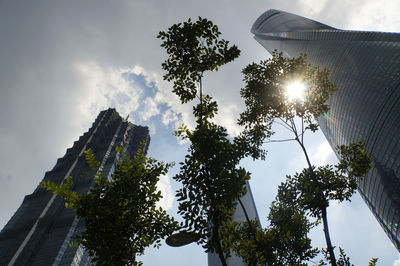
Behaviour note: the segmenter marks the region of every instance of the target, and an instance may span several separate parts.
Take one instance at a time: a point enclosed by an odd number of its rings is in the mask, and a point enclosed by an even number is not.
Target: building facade
[[[246,181],[246,190],[247,190],[246,194],[241,197],[241,200],[248,216],[250,220],[256,220],[261,225],[260,221],[256,207],[251,189],[250,184]],[[238,202],[235,211],[233,215],[233,221],[242,222],[247,222],[246,217],[243,209]],[[242,259],[232,252],[231,256],[228,258],[226,260],[228,266],[243,266],[247,265],[242,261]],[[220,266],[221,262],[219,256],[215,253],[208,253],[208,266]]]
[[[329,99],[330,112],[318,119],[321,128],[332,148],[342,144],[348,144],[363,139],[366,143],[366,148],[372,155],[373,167],[369,173],[359,181],[359,191],[362,197],[395,246],[400,252],[400,88],[400,33],[354,31],[340,30],[306,18],[278,10],[269,10],[260,16],[253,25],[251,32],[255,35],[255,39],[271,53],[275,50],[282,52],[286,57],[297,57],[302,53],[307,54],[307,61],[314,66],[330,69],[330,80],[338,87],[338,91]]]
[[[73,210],[65,208],[63,199],[41,188],[37,187],[33,193],[25,197],[21,205],[0,233],[0,265],[90,265],[90,259],[81,246],[69,246],[73,235],[84,229],[83,221],[78,219]],[[91,149],[101,163],[101,169],[106,177],[111,177],[117,157],[115,147],[122,146],[132,159],[141,142],[145,142],[145,153],[150,141],[149,131],[147,127],[136,126],[121,117],[115,109],[108,109],[100,113],[88,131],[82,135],[66,153],[63,157],[59,159],[53,169],[45,174],[43,181],[52,181],[59,184],[63,182],[68,176],[72,176],[75,185],[74,190],[81,192],[90,188],[93,182],[94,171],[90,169],[84,158],[83,151]]]

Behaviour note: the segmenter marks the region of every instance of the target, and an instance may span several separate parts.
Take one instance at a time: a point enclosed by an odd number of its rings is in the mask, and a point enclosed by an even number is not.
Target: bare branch
[[[291,118],[290,121],[292,125],[293,131],[294,132],[297,137],[298,135],[297,127],[296,126],[293,118]]]
[[[273,122],[279,125],[280,125],[290,131],[292,130],[288,125],[287,123],[283,123],[275,120]],[[281,118],[278,119],[283,120]]]
[[[263,143],[271,143],[282,142],[293,141],[297,139],[295,138],[291,139],[287,139],[277,140],[268,140]]]
[[[288,130],[293,131],[293,127],[290,125],[292,124],[290,124],[286,121],[281,118],[278,119],[283,122],[287,127]]]

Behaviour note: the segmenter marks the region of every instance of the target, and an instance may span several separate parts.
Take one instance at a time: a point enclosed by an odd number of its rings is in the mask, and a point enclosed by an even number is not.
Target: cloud
[[[327,164],[328,162],[333,160],[336,158],[334,153],[329,143],[326,140],[320,144],[317,148],[316,150],[312,151],[311,157],[312,163],[318,166],[319,166]]]
[[[340,0],[330,1],[320,0],[299,1],[296,2],[296,7],[297,11],[291,10],[293,7],[286,10],[294,13],[341,29],[350,30],[381,31],[388,32],[399,32],[400,19],[397,14],[400,7],[400,2],[396,1],[388,0],[377,1],[373,0],[367,0],[363,1],[357,0],[352,1]]]
[[[324,9],[328,2],[327,0],[309,0],[307,1],[300,1],[300,3],[303,9],[304,15],[305,16],[310,16],[310,17],[314,16],[319,13]]]
[[[400,266],[400,255],[398,259],[397,259],[393,262],[393,266]]]
[[[161,190],[161,193],[163,197],[156,206],[161,206],[162,208],[166,210],[170,210],[171,209],[173,205],[174,195],[172,191],[171,183],[170,182],[170,178],[166,175],[161,175],[160,178],[159,182],[157,183],[157,187],[160,192]]]
[[[237,120],[239,117],[239,108],[234,104],[223,103],[225,102],[221,100],[218,109],[218,113],[214,119],[215,122],[225,127],[230,135],[235,136],[239,134],[241,132],[242,128],[237,124]]]
[[[173,109],[169,109],[164,112],[163,111],[162,118],[162,122],[165,126],[172,125],[170,124],[176,125],[178,124],[180,120],[178,115],[173,111],[171,110]]]
[[[173,96],[164,90],[159,89],[159,84],[163,83],[157,74],[147,71],[142,67],[137,65],[132,67],[110,68],[105,68],[94,62],[79,62],[74,64],[76,70],[80,79],[81,93],[81,101],[79,106],[81,114],[89,114],[93,116],[103,109],[110,107],[116,108],[119,113],[123,116],[130,114],[134,123],[153,123],[149,120],[159,115],[162,115],[162,121],[166,127],[179,122],[179,117],[189,118],[189,114],[183,115],[178,112],[188,111],[173,103]]]
[[[160,114],[160,110],[159,110],[157,102],[152,99],[153,98],[147,97],[143,102],[144,110],[139,113],[139,114],[143,120],[147,120],[156,115]]]
[[[137,66],[130,68],[104,68],[94,62],[76,62],[74,65],[80,79],[81,93],[80,91],[81,100],[78,108],[79,108],[82,114],[88,114],[95,115],[101,110],[110,107],[116,108],[121,115],[126,116],[132,112],[136,111],[141,104],[140,99],[143,93],[143,88],[128,80],[125,76],[132,73],[136,74],[141,73],[141,68]]]
[[[400,8],[400,2],[396,1],[386,0],[380,1],[366,1],[359,5],[355,14],[349,18],[348,25],[351,28],[362,30],[392,31],[395,32],[400,30],[400,19],[398,15],[398,11]]]
[[[82,116],[87,116],[84,121],[90,120],[90,117],[95,117],[99,111],[111,107],[116,108],[119,113],[125,117],[129,114],[131,119],[134,123],[146,125],[150,127],[151,134],[155,135],[157,127],[164,126],[165,128],[174,130],[183,123],[193,129],[195,126],[195,122],[192,112],[192,104],[181,104],[176,95],[171,92],[170,84],[166,82],[156,73],[147,70],[140,66],[136,65],[132,67],[110,68],[105,68],[94,62],[78,62],[73,64],[79,79],[80,92],[79,103],[77,107]],[[221,108],[223,116],[219,116],[219,121],[234,133],[238,131],[231,112],[237,112],[237,108],[233,105],[226,105]],[[180,145],[186,142],[179,141]]]

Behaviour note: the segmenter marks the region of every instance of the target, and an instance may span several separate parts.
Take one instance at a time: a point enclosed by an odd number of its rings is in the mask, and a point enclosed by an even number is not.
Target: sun
[[[285,94],[289,101],[301,100],[302,102],[304,99],[304,95],[306,88],[306,87],[305,83],[299,82],[293,82],[295,83],[290,83],[290,84],[286,86],[286,90]]]

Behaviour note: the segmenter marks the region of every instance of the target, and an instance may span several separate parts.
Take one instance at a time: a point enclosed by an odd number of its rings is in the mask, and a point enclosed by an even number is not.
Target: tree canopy
[[[173,82],[173,92],[178,95],[182,103],[187,103],[195,98],[198,92],[198,83],[200,83],[205,71],[217,71],[220,66],[232,61],[240,55],[240,50],[234,45],[229,47],[229,42],[220,38],[221,33],[216,25],[207,19],[199,17],[197,21],[193,22],[190,18],[186,22],[175,24],[169,28],[167,32],[161,31],[157,37],[163,41],[161,47],[165,48],[168,55],[168,59],[162,63],[162,68],[168,72],[164,76],[165,80]]]
[[[301,55],[297,58],[286,58],[280,53],[274,52],[271,58],[259,63],[253,63],[244,68],[242,72],[244,76],[245,87],[241,89],[241,94],[245,101],[246,109],[240,116],[239,123],[245,127],[245,133],[261,145],[266,138],[268,142],[293,141],[298,143],[304,154],[308,167],[293,176],[287,176],[286,182],[281,185],[296,194],[295,198],[302,212],[322,220],[327,246],[328,258],[332,265],[337,265],[333,246],[330,239],[327,216],[327,208],[331,200],[346,201],[355,193],[357,186],[357,178],[362,178],[371,168],[371,156],[366,152],[362,141],[348,145],[343,145],[337,148],[340,161],[336,166],[328,165],[317,167],[312,164],[305,145],[304,135],[307,131],[316,132],[319,126],[317,119],[329,111],[328,98],[338,90],[335,85],[329,81],[329,70],[316,68],[307,63],[305,55]],[[274,134],[271,127],[274,123],[286,129],[292,134],[292,138],[280,140],[267,139]],[[305,89],[303,97],[291,99],[287,93],[289,86],[294,83],[300,83]]]
[[[85,225],[85,230],[75,236],[77,243],[82,245],[88,252],[94,262],[104,265],[141,265],[136,256],[143,254],[146,247],[152,246],[159,247],[162,239],[171,234],[178,228],[178,224],[161,207],[157,208],[156,204],[162,197],[156,186],[160,175],[166,174],[170,165],[145,156],[140,148],[133,160],[119,148],[120,158],[116,164],[114,172],[111,176],[111,180],[107,180],[99,169],[100,163],[95,159],[95,155],[89,150],[85,151],[85,156],[89,166],[97,171],[94,180],[94,184],[87,192],[78,194],[73,190],[74,184],[70,176],[61,186],[51,182],[40,184],[45,188],[54,192],[66,200],[66,206],[75,210],[78,218],[84,219]]]

